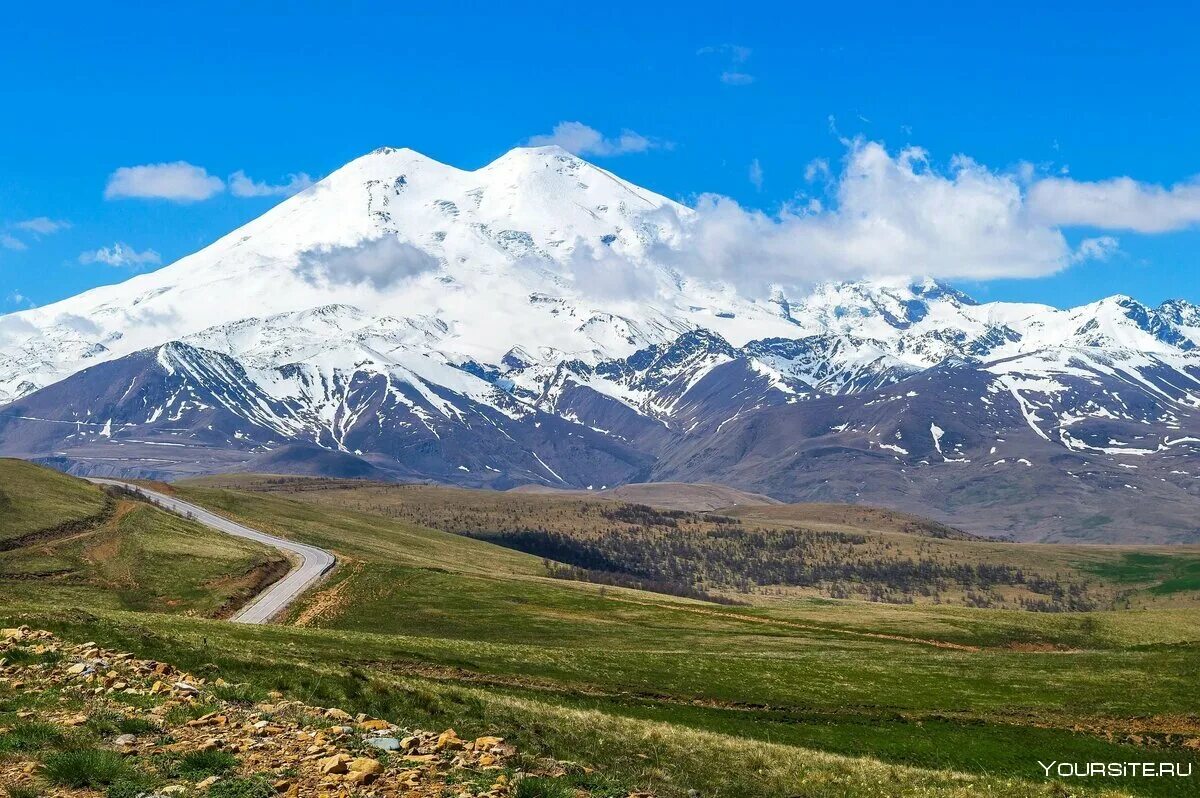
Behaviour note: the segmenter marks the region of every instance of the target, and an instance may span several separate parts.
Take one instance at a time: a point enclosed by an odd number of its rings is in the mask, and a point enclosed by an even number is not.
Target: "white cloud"
[[[1094,182],[1079,181],[1069,178],[1049,178],[1037,181],[1030,187],[1028,199],[1030,212],[1048,224],[1131,230],[1144,233],[1155,233],[1181,229],[1200,223],[1200,177],[1168,187],[1139,182],[1126,176]]]
[[[30,301],[18,290],[14,289],[7,294],[6,301],[10,304],[15,304],[17,305],[26,304]]]
[[[255,181],[246,175],[244,171],[239,170],[230,175],[228,182],[229,190],[236,197],[291,196],[313,185],[313,179],[306,173],[289,174],[287,182],[279,184],[271,184]]]
[[[1073,252],[1060,230],[1027,214],[1021,182],[1015,174],[993,171],[964,156],[955,156],[945,171],[937,170],[922,149],[911,147],[890,154],[881,143],[852,140],[841,172],[831,186],[830,204],[810,203],[772,215],[743,208],[731,199],[710,195],[702,197],[694,214],[664,213],[660,221],[675,228],[669,238],[677,243],[654,254],[686,275],[744,286],[758,293],[771,284],[798,286],[820,280],[913,275],[979,280],[1006,277],[1035,277],[1054,273],[1077,261],[1109,255],[1116,242],[1092,240]],[[809,176],[815,178],[826,170],[816,165]]]
[[[22,222],[14,222],[13,227],[35,235],[52,235],[70,227],[72,223],[60,218],[51,218],[47,216],[38,216],[34,218],[27,218]]]
[[[823,180],[829,180],[832,176],[832,172],[828,160],[823,158],[815,158],[806,165],[804,173],[804,177],[807,182],[813,182],[819,178]]]
[[[1081,262],[1091,260],[1105,261],[1120,251],[1118,238],[1110,236],[1100,236],[1083,239],[1071,256],[1072,262]]]
[[[26,340],[38,332],[38,328],[18,315],[2,315],[0,319],[0,346],[6,346]]]
[[[9,234],[4,233],[0,233],[0,247],[15,251],[27,250],[27,245],[19,239]]]
[[[132,198],[153,198],[179,202],[190,202],[208,199],[224,190],[224,182],[219,178],[208,173],[204,168],[181,161],[170,163],[161,163],[119,168],[110,175],[104,193],[105,199]]]
[[[441,263],[433,256],[393,235],[387,235],[379,238],[368,240],[356,246],[323,248],[307,251],[301,254],[297,270],[301,277],[312,284],[349,285],[367,284],[378,290],[390,288],[408,279],[439,268]]]
[[[620,255],[607,246],[596,246],[580,239],[576,243],[565,265],[565,269],[570,276],[581,296],[608,299],[645,299],[653,296],[659,292],[658,274],[653,270]]]
[[[17,222],[13,224],[15,228],[38,235],[50,235],[71,227],[70,221],[62,220],[56,220],[43,216]]]
[[[98,263],[114,267],[125,268],[139,268],[149,265],[156,265],[161,263],[161,256],[155,251],[151,249],[139,252],[125,243],[118,242],[109,247],[103,247],[94,251],[81,252],[78,259],[80,263],[87,264]]]
[[[750,164],[748,172],[748,177],[751,183],[755,186],[756,190],[762,191],[764,176],[759,159],[755,158]]]
[[[577,155],[611,156],[643,152],[668,145],[629,130],[623,130],[619,136],[612,138],[606,137],[599,131],[578,121],[563,121],[554,126],[552,133],[534,136],[527,141],[528,146],[539,146],[556,145]]]
[[[754,82],[754,76],[744,72],[730,70],[721,72],[720,78],[721,82],[728,85],[741,86],[748,85]]]

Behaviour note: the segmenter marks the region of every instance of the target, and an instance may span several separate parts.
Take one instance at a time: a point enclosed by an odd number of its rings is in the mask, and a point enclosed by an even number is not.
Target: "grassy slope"
[[[1163,608],[1200,606],[1200,546],[1127,546],[1020,544],[995,541],[953,539],[954,530],[903,513],[842,505],[807,504],[741,507],[728,511],[743,520],[743,526],[774,530],[800,527],[821,532],[851,532],[866,535],[869,543],[858,556],[897,561],[925,559],[944,564],[966,563],[1010,566],[1060,582],[1082,584],[1099,608]],[[411,529],[422,525],[450,531],[486,531],[518,526],[558,530],[585,537],[602,534],[618,525],[603,516],[596,508],[614,506],[579,496],[485,491],[422,485],[390,485],[342,480],[267,477],[256,475],[228,475],[189,481],[179,489],[230,488],[254,490],[258,495],[300,499],[335,511],[355,510],[407,523]],[[817,593],[810,588],[769,588],[736,598],[773,606],[799,598],[803,604]],[[687,526],[687,531],[702,532],[715,524]],[[944,600],[962,599],[951,590]]]
[[[104,505],[104,495],[99,489],[83,481],[19,460],[0,458],[0,541],[9,540],[93,515],[101,511]]]
[[[546,579],[539,559],[389,517],[290,497],[179,486],[181,495],[257,527],[334,549],[344,565],[292,618],[313,626],[256,628],[116,609],[122,602],[97,584],[87,592],[18,590],[0,598],[0,625],[27,621],[209,672],[281,689],[309,702],[342,705],[416,724],[453,726],[465,734],[499,731],[525,748],[600,766],[628,787],[646,786],[673,797],[695,788],[706,796],[1020,796],[1064,794],[1041,781],[1036,759],[1195,761],[1184,741],[1200,737],[1194,691],[1200,624],[1191,610],[1051,616],[945,607],[904,607],[809,599],[765,606],[727,608],[640,592]],[[1093,782],[1071,794],[1099,795],[1106,786],[1134,795],[1187,795],[1190,784],[1143,779]],[[945,643],[979,646],[980,650],[946,648]]]
[[[298,613],[309,623],[354,636],[355,661],[371,673],[436,679],[439,685],[464,684],[573,710],[585,709],[758,740],[784,742],[840,753],[870,754],[890,762],[1030,776],[1038,752],[1052,750],[1056,758],[1138,757],[1146,751],[1122,741],[1121,733],[1153,732],[1184,760],[1195,756],[1175,745],[1200,735],[1195,722],[1175,718],[1199,709],[1190,683],[1199,662],[1200,615],[1190,610],[1057,615],[809,600],[782,606],[725,608],[650,594],[539,578],[537,559],[400,521],[344,508],[328,494],[252,494],[180,485],[183,496],[272,531],[332,547],[349,562],[313,601],[325,613]],[[1170,794],[1171,785],[1129,783],[1142,794]],[[943,642],[982,647],[979,652],[940,647]],[[1119,734],[1112,743],[1101,735],[1108,730]]]
[[[286,564],[275,551],[251,542],[235,539],[138,501],[110,500],[112,511],[108,518],[62,535],[54,535],[0,554],[0,604],[36,595],[46,602],[62,606],[99,607],[211,615],[254,594],[269,566],[286,569]],[[95,515],[105,504],[106,495],[95,485],[20,461],[1,460],[0,485],[7,496],[15,497],[12,513],[0,512],[0,523],[12,538]]]

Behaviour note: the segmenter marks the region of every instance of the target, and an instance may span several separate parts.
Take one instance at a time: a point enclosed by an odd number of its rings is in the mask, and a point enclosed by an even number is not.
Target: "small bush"
[[[119,733],[119,723],[124,717],[121,713],[108,707],[97,707],[90,712],[85,726],[92,733],[102,738],[112,737]]]
[[[138,717],[123,717],[117,723],[118,733],[125,734],[132,734],[137,735],[154,733],[160,731],[159,727],[152,722]]]
[[[95,788],[105,787],[121,781],[133,781],[137,775],[132,766],[120,755],[112,751],[100,749],[78,749],[50,754],[44,761],[43,776],[54,784],[76,788],[88,787]]]
[[[7,798],[40,798],[43,792],[37,787],[30,785],[4,785],[3,788],[4,793]]]
[[[212,785],[207,794],[209,798],[272,798],[275,793],[270,780],[264,776],[257,775],[252,777],[224,779]]]
[[[197,780],[212,776],[221,776],[236,767],[238,763],[238,759],[228,752],[217,750],[197,751],[186,754],[175,765],[173,769],[179,776],[193,780]]]
[[[56,651],[49,651],[38,653],[30,649],[22,647],[14,647],[3,653],[2,658],[6,659],[9,665],[29,665],[41,663],[56,663],[62,659],[61,653]]]
[[[65,738],[61,730],[52,724],[39,722],[20,721],[8,731],[0,735],[0,753],[23,751],[41,751],[61,744]]]

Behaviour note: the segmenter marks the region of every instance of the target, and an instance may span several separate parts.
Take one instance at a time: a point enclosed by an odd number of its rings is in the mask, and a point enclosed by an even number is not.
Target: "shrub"
[[[95,788],[106,787],[117,782],[133,780],[137,774],[129,763],[120,755],[115,752],[101,749],[77,749],[50,754],[44,761],[43,776],[54,784],[76,788],[88,787]]]
[[[271,782],[265,776],[257,775],[252,777],[224,779],[213,784],[208,791],[208,798],[272,798],[275,792]]]
[[[173,769],[180,777],[196,780],[211,776],[220,776],[233,769],[238,763],[238,759],[228,752],[217,750],[197,751],[186,754],[178,762]]]
[[[37,787],[30,785],[3,785],[4,794],[9,798],[40,798],[42,791]]]
[[[0,735],[0,753],[22,751],[38,751],[53,747],[63,742],[64,736],[62,732],[58,727],[48,723],[24,721],[20,721],[8,731]]]

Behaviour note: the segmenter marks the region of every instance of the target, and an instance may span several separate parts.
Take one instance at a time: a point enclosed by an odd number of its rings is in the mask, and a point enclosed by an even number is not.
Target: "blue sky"
[[[972,279],[970,269],[953,281],[981,299],[1029,300],[1068,306],[1123,292],[1153,303],[1175,296],[1200,301],[1195,255],[1200,239],[1200,136],[1198,11],[1181,3],[1122,10],[1116,3],[1007,4],[974,11],[954,2],[899,8],[894,3],[811,8],[793,4],[637,3],[580,6],[526,3],[517,11],[446,2],[413,11],[396,4],[295,2],[280,12],[265,4],[140,8],[64,3],[42,11],[24,3],[8,9],[0,39],[0,89],[6,121],[0,128],[0,312],[52,301],[188,254],[271,207],[281,196],[236,196],[229,177],[239,171],[261,184],[281,185],[300,172],[316,178],[380,145],[407,146],[454,165],[473,168],[568,121],[612,139],[582,155],[628,179],[684,202],[711,191],[768,214],[819,199],[825,212],[835,208],[839,177],[853,149],[876,142],[892,157],[914,145],[928,153],[914,170],[951,176],[958,154],[1024,193],[1038,180],[1060,180],[1040,203],[1041,224],[1065,239],[1057,273],[1030,278]],[[110,187],[122,168],[183,161],[220,180],[225,189],[202,201],[124,197]],[[831,167],[828,181],[806,178],[821,159]]]

